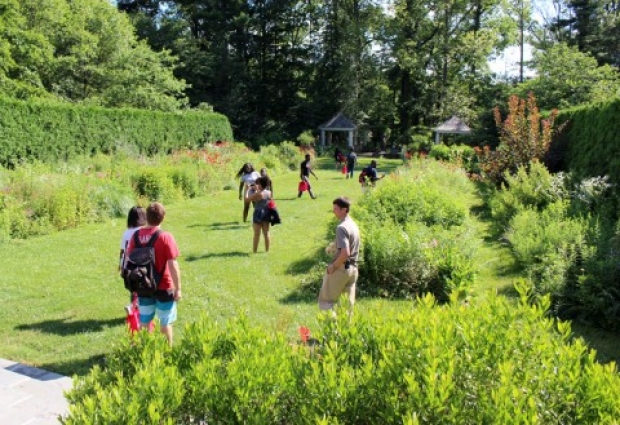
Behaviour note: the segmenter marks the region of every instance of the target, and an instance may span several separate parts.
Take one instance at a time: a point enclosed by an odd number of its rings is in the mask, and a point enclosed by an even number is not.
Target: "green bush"
[[[363,242],[362,260],[360,268],[361,286],[369,293],[382,296],[413,297],[430,292],[441,301],[447,301],[452,292],[467,294],[475,281],[476,275],[473,261],[477,247],[471,230],[465,198],[473,189],[473,184],[468,181],[462,170],[432,161],[411,161],[409,169],[402,170],[367,194],[352,211],[362,230]]]
[[[529,168],[521,166],[513,176],[508,173],[504,175],[505,183],[501,189],[495,192],[490,202],[493,217],[500,225],[505,226],[518,213],[527,209],[541,210],[551,203],[569,198],[569,191],[567,187],[567,176],[563,173],[552,175],[542,163],[532,162]]]
[[[362,223],[364,241],[363,258],[361,267],[360,290],[372,295],[414,298],[422,294],[431,293],[441,302],[447,301],[452,293],[469,294],[475,281],[476,275],[473,264],[473,254],[477,249],[468,235],[461,234],[454,229],[447,231],[438,227],[428,227],[418,222],[411,222],[404,229],[392,222],[381,222]]]
[[[563,288],[567,281],[568,275],[576,261],[578,252],[582,259],[591,255],[592,248],[588,247],[587,243],[588,222],[583,219],[567,217],[567,202],[557,201],[539,212],[529,209],[520,212],[510,221],[506,237],[510,243],[514,255],[517,260],[532,276],[537,293],[557,295]]]
[[[478,158],[475,151],[472,147],[465,145],[454,145],[448,146],[442,143],[433,145],[429,153],[430,157],[438,160],[450,162],[462,167],[468,172],[479,173],[480,171],[478,165]]]
[[[309,344],[288,341],[281,333],[254,327],[243,316],[222,326],[208,316],[188,326],[173,347],[168,347],[162,335],[144,333],[122,342],[107,359],[105,368],[95,367],[87,376],[75,379],[74,387],[67,395],[70,404],[68,416],[60,420],[64,424],[221,424],[240,423],[273,424],[381,423],[392,424],[515,424],[520,423],[615,424],[620,416],[620,379],[613,363],[602,367],[580,339],[573,340],[569,324],[546,319],[547,298],[539,305],[527,306],[525,293],[517,306],[504,298],[491,295],[485,299],[436,307],[431,296],[421,299],[410,309],[391,310],[384,307],[356,313],[350,323],[343,307],[335,320],[325,315],[318,330]]]
[[[167,203],[179,198],[179,192],[175,186],[172,179],[165,170],[160,167],[149,167],[138,172],[132,179],[135,190],[139,197],[143,197],[151,201],[157,201]]]
[[[450,161],[451,159],[451,151],[450,147],[449,147],[444,144],[434,144],[431,149],[428,155],[432,158],[437,160]]]

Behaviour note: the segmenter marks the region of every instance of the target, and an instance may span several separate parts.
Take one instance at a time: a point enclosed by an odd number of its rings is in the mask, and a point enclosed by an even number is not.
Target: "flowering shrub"
[[[509,98],[508,105],[508,115],[503,122],[498,106],[494,110],[495,121],[500,133],[500,143],[496,150],[491,150],[487,145],[483,149],[477,148],[476,152],[479,158],[479,167],[486,177],[499,186],[504,180],[506,173],[513,174],[521,167],[528,167],[533,160],[541,160],[548,150],[552,139],[554,122],[558,110],[553,110],[547,119],[541,120],[541,115],[538,109],[534,95],[530,93],[526,101],[514,95]]]
[[[151,157],[121,154],[114,156],[99,154],[92,157],[81,157],[72,162],[52,163],[33,163],[16,166],[14,170],[0,169],[0,240],[23,238],[78,226],[82,224],[126,215],[131,206],[155,200],[170,203],[182,198],[190,198],[238,186],[235,175],[243,163],[252,162],[258,169],[265,165],[264,157],[250,150],[240,143],[220,141],[197,150],[177,150],[166,156]],[[289,168],[294,156],[296,161],[298,157],[297,149],[290,144],[285,143],[278,150],[278,155],[269,162],[269,170],[272,174]]]

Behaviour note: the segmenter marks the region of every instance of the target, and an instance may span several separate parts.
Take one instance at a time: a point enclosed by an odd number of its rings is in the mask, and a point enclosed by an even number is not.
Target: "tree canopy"
[[[603,0],[555,0],[557,14],[538,24],[533,20],[537,0],[117,0],[114,4],[109,0],[0,0],[0,94],[18,99],[43,98],[113,107],[129,106],[168,111],[189,107],[209,107],[229,117],[238,139],[259,144],[295,138],[341,111],[372,132],[375,142],[407,143],[455,113],[474,127],[486,119],[497,102],[505,102],[509,93],[523,96],[533,90],[542,108],[564,107],[617,95],[619,17],[616,3]],[[536,53],[530,64],[537,76],[521,83],[504,79],[491,73],[487,61],[508,47],[528,42],[534,46]]]

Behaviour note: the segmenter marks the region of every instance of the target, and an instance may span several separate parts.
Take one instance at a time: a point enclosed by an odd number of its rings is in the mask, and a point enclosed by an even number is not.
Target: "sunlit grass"
[[[180,260],[184,297],[179,306],[179,320],[174,331],[182,333],[184,324],[192,322],[205,311],[221,323],[243,311],[255,324],[295,336],[299,324],[316,330],[318,310],[314,294],[303,297],[291,296],[304,280],[318,278],[314,269],[320,261],[320,255],[327,242],[326,233],[333,216],[331,202],[336,196],[347,195],[355,202],[362,194],[356,178],[347,181],[330,159],[321,159],[317,171],[320,180],[311,179],[318,198],[312,201],[307,194],[297,200],[298,172],[273,176],[277,204],[283,220],[283,224],[272,227],[272,250],[264,254],[262,241],[257,254],[252,254],[252,232],[250,223],[241,223],[242,204],[234,190],[167,205],[167,216],[162,228],[174,234],[182,254]],[[118,341],[127,337],[123,307],[128,301],[128,295],[117,273],[117,256],[125,219],[117,219],[22,241],[16,240],[1,245],[3,260],[0,264],[0,273],[2,284],[0,318],[0,357],[37,366],[67,375],[84,374],[93,364],[100,363]],[[482,215],[476,213],[480,238],[484,240],[479,253],[479,277],[476,292],[481,295],[486,291],[509,292],[513,281],[518,277],[507,248],[489,234],[489,225]],[[360,297],[356,308],[360,315],[371,306],[386,309],[413,308],[409,301],[390,301]],[[587,339],[596,333],[581,327],[580,332],[589,342],[603,350],[602,360],[619,359],[617,344],[597,344],[597,338]],[[397,160],[379,160],[379,170],[392,171],[401,163]],[[468,194],[468,201],[475,212],[481,201],[475,194]],[[371,158],[362,158],[357,171]]]

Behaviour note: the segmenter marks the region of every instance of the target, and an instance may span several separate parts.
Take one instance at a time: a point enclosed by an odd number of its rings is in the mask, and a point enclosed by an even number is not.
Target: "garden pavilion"
[[[452,116],[452,117],[440,125],[434,128],[433,130],[435,133],[435,144],[440,144],[440,134],[467,134],[471,133],[471,129],[459,118],[456,116]]]
[[[347,132],[348,136],[348,148],[354,148],[354,135],[357,131],[358,127],[355,123],[341,112],[340,112],[319,127],[320,133],[320,145],[324,148],[326,144],[326,136],[329,140],[329,144],[331,145],[331,133],[336,132]]]

